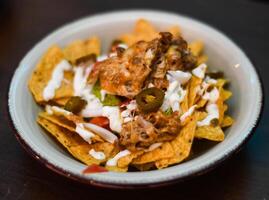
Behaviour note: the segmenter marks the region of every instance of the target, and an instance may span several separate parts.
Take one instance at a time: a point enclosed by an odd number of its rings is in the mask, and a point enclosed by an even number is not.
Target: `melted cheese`
[[[62,81],[64,78],[64,71],[68,71],[72,69],[72,66],[66,60],[62,60],[59,64],[57,64],[52,73],[51,79],[49,81],[46,87],[44,88],[43,93],[43,98],[46,102],[47,101],[54,98],[55,94],[55,91],[59,88],[60,88]]]

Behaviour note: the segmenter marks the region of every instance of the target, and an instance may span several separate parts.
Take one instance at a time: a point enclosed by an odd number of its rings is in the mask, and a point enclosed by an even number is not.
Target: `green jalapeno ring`
[[[163,102],[164,97],[164,93],[162,90],[155,87],[151,87],[153,88],[148,88],[143,90],[135,97],[139,110],[146,113],[149,112],[153,112],[158,110],[161,106]]]

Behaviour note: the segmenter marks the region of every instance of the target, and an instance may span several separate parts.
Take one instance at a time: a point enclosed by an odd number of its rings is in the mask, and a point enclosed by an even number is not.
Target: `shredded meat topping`
[[[131,150],[138,147],[147,148],[152,144],[158,142],[162,142],[169,141],[175,138],[178,133],[179,133],[180,129],[180,124],[178,120],[173,116],[166,116],[160,111],[156,113],[152,113],[142,116],[138,115],[135,119],[136,120],[123,124],[123,128],[120,134],[120,144],[126,147]]]

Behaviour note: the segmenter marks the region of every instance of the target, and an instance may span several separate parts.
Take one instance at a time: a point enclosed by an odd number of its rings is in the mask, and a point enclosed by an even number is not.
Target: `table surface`
[[[187,15],[202,20],[226,33],[247,53],[261,73],[265,88],[265,94],[269,93],[269,61],[268,56],[269,43],[268,39],[269,31],[269,4],[265,1],[244,0],[228,1],[203,0],[183,1],[176,0],[172,1],[140,0],[131,1],[121,0],[90,0],[76,1],[60,0],[56,1],[50,0],[1,0],[0,5],[0,83],[2,87],[0,95],[0,199],[98,199],[111,199],[111,197],[129,199],[143,197],[145,198],[164,199],[179,197],[186,199],[249,199],[269,200],[269,194],[269,120],[269,102],[265,99],[264,115],[254,135],[241,151],[226,161],[216,169],[206,174],[185,182],[153,190],[141,190],[138,197],[136,191],[125,190],[121,191],[91,187],[74,182],[51,171],[38,163],[26,153],[16,140],[8,118],[7,103],[7,93],[10,79],[19,62],[29,49],[42,38],[56,28],[66,23],[82,17],[100,12],[129,8],[149,8],[165,10]]]

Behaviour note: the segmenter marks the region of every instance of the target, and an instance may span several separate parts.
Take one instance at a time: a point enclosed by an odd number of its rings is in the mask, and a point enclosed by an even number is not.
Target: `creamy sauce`
[[[205,73],[206,71],[207,65],[203,63],[204,64],[200,64],[199,66],[192,70],[193,75],[194,75],[199,78],[202,79],[205,77]]]
[[[108,55],[104,55],[106,54],[102,55],[101,55],[97,57],[97,62],[100,62],[106,60],[108,57]]]
[[[83,100],[84,98],[87,102],[87,103],[86,107],[82,110],[80,114],[84,117],[95,117],[102,116],[103,110],[103,106],[99,99],[95,96],[96,95],[91,94],[91,90],[89,89],[85,89],[87,90],[83,90]]]
[[[170,79],[178,81],[181,85],[186,83],[190,80],[191,76],[192,75],[188,72],[184,72],[179,70],[175,71],[168,71],[168,77],[167,75],[168,80]]]
[[[213,84],[211,85],[217,84],[217,80],[209,77],[210,76],[206,76],[205,81],[209,84]]]
[[[202,98],[209,101],[210,103],[214,103],[218,100],[219,96],[219,92],[217,88],[215,86],[210,92],[206,92],[203,96]]]
[[[87,142],[91,144],[91,138],[95,136],[94,133],[93,133],[90,131],[86,129],[85,128],[83,124],[81,123],[77,123],[76,126],[76,130],[75,128],[76,133],[77,133]]]
[[[186,111],[183,115],[182,114],[180,118],[181,122],[183,122],[187,119],[186,118],[192,115],[194,111],[197,106],[198,105],[194,105],[192,106],[187,110],[189,111]]]
[[[88,67],[79,66],[74,68],[74,76],[73,83],[74,95],[77,96],[82,96],[84,88],[85,90],[87,83],[87,81],[88,77],[93,67],[93,65],[92,65]]]
[[[47,101],[51,99],[55,96],[55,91],[59,88],[60,88],[62,81],[64,78],[64,71],[68,71],[72,69],[72,66],[66,60],[62,60],[59,64],[57,64],[52,73],[51,79],[49,81],[46,87],[44,88],[43,93],[43,98],[46,102]]]
[[[174,81],[170,82],[166,92],[165,93],[164,101],[161,107],[162,110],[165,111],[171,107],[174,113],[176,111],[181,111],[180,104],[183,100],[186,94],[186,91],[184,90],[183,89],[178,81]]]
[[[93,149],[92,148],[89,152],[90,155],[94,158],[98,160],[104,160],[106,157],[104,153],[100,151],[96,151]]]
[[[107,93],[105,90],[101,89],[100,91],[101,97],[101,101],[104,101],[105,99],[105,97]]]
[[[109,120],[109,125],[111,129],[112,130],[118,132],[118,133],[121,132],[122,126],[122,122],[121,117],[120,110],[118,106],[104,106],[103,109],[102,116],[104,116],[108,118]]]
[[[132,100],[126,107],[126,111],[125,109],[122,113],[121,111],[121,117],[123,118],[123,122],[125,123],[131,121],[133,121],[134,117],[133,114],[132,114],[135,109],[137,109],[137,105],[135,100]]]
[[[216,118],[217,120],[219,117],[219,113],[218,106],[215,104],[209,104],[211,103],[207,104],[206,109],[206,110],[208,114],[206,118],[201,121],[199,121],[197,122],[197,126],[203,126],[210,125],[211,120]]]
[[[199,121],[197,122],[197,126],[203,126],[210,125],[211,120],[214,119],[218,119],[219,117],[219,112],[218,105],[216,103],[219,97],[219,92],[217,88],[215,86],[214,89],[209,92],[207,92],[203,95],[203,99],[209,100],[206,106],[206,110],[208,114],[206,118],[201,121]]]
[[[111,143],[113,143],[118,140],[117,136],[113,133],[106,129],[91,123],[83,123],[84,126],[92,131],[97,134],[105,140]]]
[[[45,110],[47,114],[52,115],[53,114],[53,110],[52,110],[50,105],[46,105]]]
[[[116,166],[119,159],[128,155],[131,153],[129,150],[122,150],[124,151],[120,151],[117,155],[116,153],[116,156],[111,159],[108,160],[106,164],[108,166]]]

